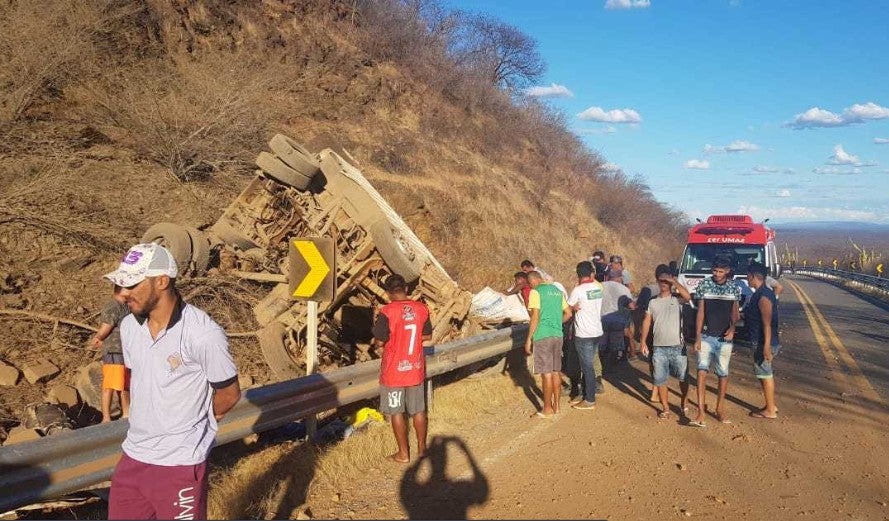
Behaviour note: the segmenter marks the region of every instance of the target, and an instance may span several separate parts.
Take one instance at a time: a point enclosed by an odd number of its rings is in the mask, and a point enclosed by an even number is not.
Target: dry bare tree
[[[546,69],[545,63],[539,52],[536,40],[515,27],[489,16],[477,14],[463,14],[464,21],[460,26],[460,33],[452,43],[452,51],[456,60],[464,67],[488,79],[492,85],[515,90],[533,83],[540,79]]]

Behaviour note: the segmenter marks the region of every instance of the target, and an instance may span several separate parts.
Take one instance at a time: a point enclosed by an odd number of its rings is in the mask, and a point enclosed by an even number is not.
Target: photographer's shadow
[[[488,482],[465,443],[460,438],[449,436],[435,436],[427,448],[426,457],[415,462],[406,470],[402,478],[400,488],[400,499],[410,519],[467,519],[469,507],[485,504],[489,495]],[[448,452],[449,446],[463,455],[469,466],[470,477],[466,479],[452,479],[448,477]],[[459,463],[462,459],[458,456],[455,460]]]

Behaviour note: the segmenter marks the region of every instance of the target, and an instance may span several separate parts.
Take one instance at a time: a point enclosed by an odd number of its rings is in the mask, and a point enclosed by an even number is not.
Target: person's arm
[[[651,313],[647,311],[644,317],[641,328],[641,336],[640,341],[641,351],[644,356],[648,356],[649,350],[647,344],[647,339],[650,329],[651,329],[652,319]]]
[[[379,350],[382,350],[389,339],[389,325],[388,318],[384,313],[380,312],[372,329],[372,333],[374,338],[374,343]]]
[[[89,346],[93,349],[97,350],[101,349],[104,340],[109,336],[112,331],[114,327],[112,324],[102,322],[100,326],[95,335],[90,342]]]
[[[432,338],[433,330],[430,317],[427,316],[427,319],[424,324],[422,332],[422,341],[430,341]]]
[[[732,342],[734,337],[736,323],[740,320],[739,301],[735,300],[733,304],[730,323],[729,327],[724,336],[725,341]]]
[[[214,416],[217,421],[221,420],[227,412],[231,410],[240,398],[241,394],[239,383],[236,376],[234,381],[230,384],[224,387],[218,388],[214,388],[213,399],[213,410]]]
[[[762,327],[764,338],[764,343],[763,352],[765,360],[771,361],[773,356],[771,348],[771,338],[772,332],[771,325],[773,309],[772,302],[766,298],[760,298],[758,307],[760,311],[762,323]]]
[[[776,297],[777,299],[784,290],[784,286],[777,280],[775,280],[775,283],[773,289]]]
[[[533,308],[529,310],[530,314],[530,321],[529,326],[528,333],[525,345],[525,352],[528,356],[532,354],[532,340],[534,333],[535,333],[539,323],[540,311],[538,308]]]
[[[673,277],[670,280],[672,288],[673,288],[678,296],[677,298],[680,304],[685,304],[691,300],[691,296],[688,290]]]
[[[702,334],[704,322],[705,308],[705,300],[701,298],[698,302],[698,310],[696,318],[696,322],[695,326],[696,332],[695,346],[694,348],[697,353],[701,350]]]

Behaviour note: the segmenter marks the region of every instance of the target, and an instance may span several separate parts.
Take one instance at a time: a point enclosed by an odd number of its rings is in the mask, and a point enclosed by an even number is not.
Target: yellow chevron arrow
[[[312,241],[302,240],[294,240],[293,244],[306,261],[309,267],[309,271],[304,278],[299,284],[293,293],[293,297],[309,298],[315,294],[329,272],[330,268],[317,247]]]

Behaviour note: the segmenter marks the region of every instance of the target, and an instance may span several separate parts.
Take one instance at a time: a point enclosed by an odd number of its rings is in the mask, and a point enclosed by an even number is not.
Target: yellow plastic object
[[[364,407],[359,410],[352,416],[350,418],[349,424],[353,427],[357,427],[369,421],[384,422],[385,420],[382,414],[377,410],[370,407]]]

